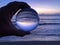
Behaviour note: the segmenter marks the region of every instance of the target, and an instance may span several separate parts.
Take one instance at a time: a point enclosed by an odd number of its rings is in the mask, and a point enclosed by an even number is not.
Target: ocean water
[[[34,30],[30,32],[32,33],[23,37],[15,36],[8,36],[2,37],[1,36],[0,41],[60,41],[60,16],[58,15],[39,15],[40,19],[40,23],[39,26]]]

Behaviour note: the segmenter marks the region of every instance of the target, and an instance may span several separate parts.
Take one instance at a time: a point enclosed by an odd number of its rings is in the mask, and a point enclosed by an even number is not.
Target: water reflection
[[[39,19],[38,15],[34,10],[29,8],[30,9],[25,9],[22,11],[16,14],[14,21],[15,19],[15,27],[18,29],[25,31],[31,31],[35,29],[39,24]],[[14,16],[13,15],[13,17],[14,17]],[[13,19],[12,18],[12,20],[13,20]]]
[[[18,28],[23,30],[26,31],[30,31],[36,28],[38,24],[38,22],[21,22],[17,21],[16,23]]]

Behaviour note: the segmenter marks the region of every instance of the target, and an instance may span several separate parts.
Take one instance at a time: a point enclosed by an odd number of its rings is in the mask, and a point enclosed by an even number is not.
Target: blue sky
[[[60,13],[60,0],[0,0],[0,7],[1,7],[9,3],[9,2],[16,1],[21,1],[26,2],[34,9],[39,13],[42,14],[42,13],[47,14],[56,13]]]

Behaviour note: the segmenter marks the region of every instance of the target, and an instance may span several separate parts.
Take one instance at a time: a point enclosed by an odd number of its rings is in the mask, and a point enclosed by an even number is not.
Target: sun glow
[[[20,25],[27,26],[33,25],[35,23],[31,22],[16,22]]]
[[[41,8],[35,7],[34,9],[40,14],[51,14],[56,13],[60,13],[60,10],[55,9],[45,8]]]
[[[36,28],[38,24],[38,22],[21,22],[17,21],[16,23],[18,27],[18,29],[21,29],[25,31],[30,31]]]

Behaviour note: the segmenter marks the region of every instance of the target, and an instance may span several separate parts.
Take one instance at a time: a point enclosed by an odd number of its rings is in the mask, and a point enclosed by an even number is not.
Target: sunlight
[[[55,9],[45,8],[41,8],[35,7],[34,9],[40,14],[51,14],[56,13],[60,13],[60,10]]]
[[[25,31],[29,31],[33,30],[37,27],[38,23],[39,22],[21,22],[17,21],[16,24],[17,24],[17,28],[20,29],[24,30]]]
[[[20,25],[27,26],[33,25],[35,23],[33,22],[16,22]]]

